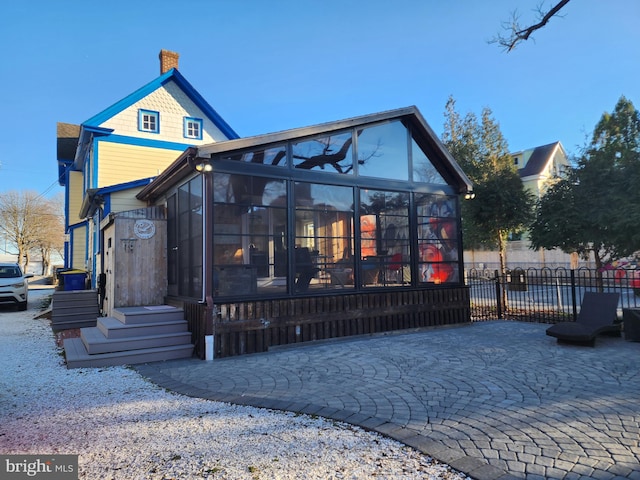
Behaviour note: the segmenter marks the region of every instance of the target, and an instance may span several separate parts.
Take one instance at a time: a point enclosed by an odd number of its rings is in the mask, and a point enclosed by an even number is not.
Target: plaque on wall
[[[153,237],[156,231],[155,223],[150,220],[145,219],[141,219],[135,221],[134,228],[134,234],[139,238],[144,239],[148,239]]]

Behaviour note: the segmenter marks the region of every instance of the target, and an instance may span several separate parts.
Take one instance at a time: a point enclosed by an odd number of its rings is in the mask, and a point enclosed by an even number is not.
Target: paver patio
[[[276,349],[268,353],[206,361],[191,359],[141,365],[135,368],[155,383],[187,395],[247,405],[313,414],[351,423],[385,434],[416,448],[479,480],[508,479],[640,478],[640,344],[617,337],[598,337],[595,348],[560,344],[544,334],[548,325],[522,322],[490,321],[460,327],[428,329],[416,332],[340,340]]]

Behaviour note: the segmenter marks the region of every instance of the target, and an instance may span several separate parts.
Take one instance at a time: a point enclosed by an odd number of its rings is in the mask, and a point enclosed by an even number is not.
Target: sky
[[[453,96],[459,114],[473,113],[479,116],[485,106],[491,109],[512,152],[560,141],[571,156],[585,145],[602,114],[611,111],[622,94],[640,108],[640,0],[572,0],[549,24],[509,54],[488,41],[501,32],[501,26],[517,11],[523,24],[535,23],[540,0],[175,0],[90,2],[73,0],[29,0],[2,3],[0,16],[0,191],[34,191],[48,198],[63,191],[57,181],[56,122],[80,124],[160,76],[158,54],[162,48],[180,53],[179,71],[240,136],[264,134],[415,105],[438,135],[442,135],[446,100]]]

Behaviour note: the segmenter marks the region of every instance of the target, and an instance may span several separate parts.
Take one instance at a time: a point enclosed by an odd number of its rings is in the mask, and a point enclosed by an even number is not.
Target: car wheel
[[[18,304],[18,311],[26,311],[27,309],[27,303],[26,301]]]

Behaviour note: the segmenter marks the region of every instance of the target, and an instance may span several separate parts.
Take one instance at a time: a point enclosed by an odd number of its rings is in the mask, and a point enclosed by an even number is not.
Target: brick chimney
[[[161,50],[159,55],[160,63],[160,74],[162,75],[171,69],[174,68],[178,69],[178,63],[179,55],[178,53],[166,50]]]

